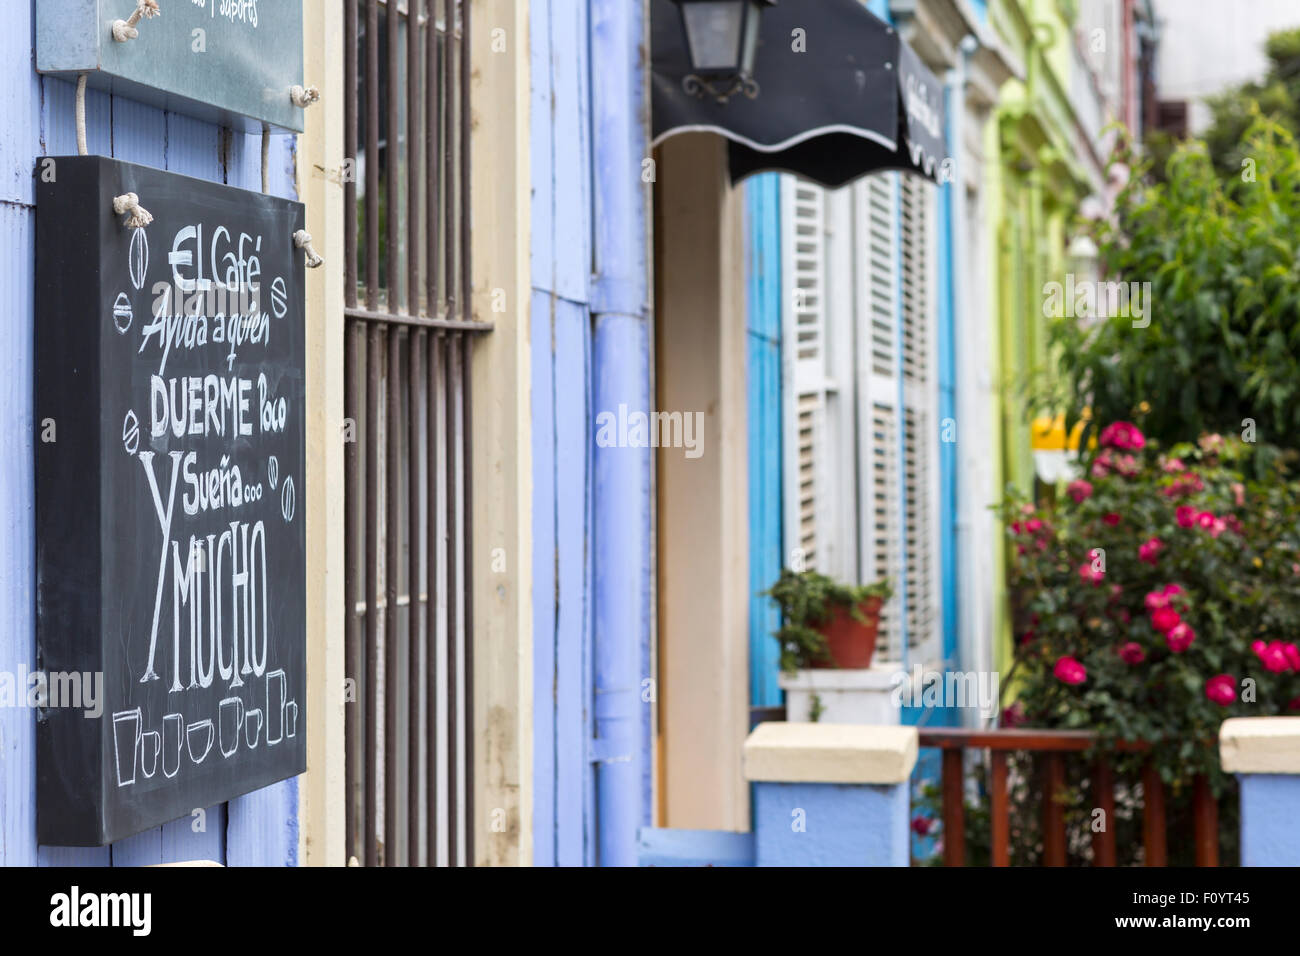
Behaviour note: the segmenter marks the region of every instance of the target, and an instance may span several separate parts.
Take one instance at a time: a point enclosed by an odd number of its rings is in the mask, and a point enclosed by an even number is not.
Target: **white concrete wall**
[[[1268,34],[1277,30],[1300,26],[1300,3],[1295,0],[1250,0],[1246,2],[1225,2],[1221,0],[1155,0],[1160,32],[1157,71],[1157,87],[1160,100],[1189,100],[1189,132],[1195,134],[1205,129],[1210,120],[1209,110],[1200,100],[1205,96],[1262,76],[1268,64],[1261,48]]]

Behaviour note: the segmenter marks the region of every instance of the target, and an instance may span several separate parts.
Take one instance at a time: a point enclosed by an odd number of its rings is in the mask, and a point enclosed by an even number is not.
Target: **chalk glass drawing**
[[[285,476],[281,492],[281,509],[285,522],[292,522],[295,510],[295,495],[294,484],[292,476]]]
[[[285,709],[285,714],[286,736],[290,738],[296,736],[296,724],[298,712],[296,701],[292,699],[286,702]]]
[[[136,228],[133,233],[129,250],[129,270],[131,282],[136,290],[142,290],[145,286],[149,257],[148,239],[144,228]]]
[[[282,277],[277,276],[271,283],[271,300],[273,313],[277,319],[284,318],[287,313],[287,292],[285,283]]]
[[[284,735],[286,687],[286,675],[283,669],[267,672],[266,678],[267,706],[266,710],[267,726],[267,739],[268,745],[278,744]]]
[[[176,777],[180,767],[180,755],[183,742],[183,716],[178,713],[164,715],[162,742],[164,775],[168,778]]]
[[[134,785],[136,773],[136,756],[141,732],[142,710],[138,707],[131,710],[113,713],[114,748],[118,787]]]
[[[239,749],[239,739],[244,717],[244,707],[243,700],[237,696],[223,699],[220,703],[219,732],[220,748],[224,757],[229,758]]]
[[[157,770],[158,758],[161,745],[161,737],[158,731],[147,731],[142,734],[140,742],[141,760],[141,769],[145,778],[152,778]]]
[[[279,464],[276,455],[271,455],[268,460],[267,469],[268,467],[268,478],[270,486],[273,490],[277,488],[279,477]]]
[[[138,450],[140,433],[138,420],[133,410],[128,410],[123,420],[122,433],[123,446],[128,455],[134,457]]]
[[[215,736],[213,721],[209,718],[189,724],[187,728],[187,744],[190,757],[195,764],[201,764],[205,760],[212,748]],[[201,745],[196,748],[196,738],[201,741]]]
[[[129,329],[133,320],[133,309],[127,293],[121,292],[116,299],[112,311],[115,327],[119,334],[125,334]]]
[[[260,732],[263,722],[263,716],[260,708],[250,708],[245,714],[244,722],[246,743],[251,750],[258,746]]]

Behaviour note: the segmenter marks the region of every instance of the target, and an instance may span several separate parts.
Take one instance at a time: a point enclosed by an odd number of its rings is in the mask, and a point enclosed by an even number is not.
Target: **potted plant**
[[[881,608],[892,592],[887,579],[864,585],[843,584],[815,571],[796,572],[784,568],[777,582],[764,594],[773,598],[781,608],[784,624],[775,635],[781,646],[781,669],[789,675],[807,669],[834,668],[866,669],[870,667],[875,648]]]

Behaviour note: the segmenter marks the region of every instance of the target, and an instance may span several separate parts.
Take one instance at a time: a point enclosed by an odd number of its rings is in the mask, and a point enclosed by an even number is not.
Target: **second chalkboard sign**
[[[304,272],[292,235],[303,226],[304,208],[297,203],[100,157],[69,157],[41,163],[37,188],[36,331],[37,668],[46,689],[38,711],[38,838],[43,845],[102,845],[304,771],[305,767]],[[132,192],[154,220],[136,227],[113,209],[113,198]]]

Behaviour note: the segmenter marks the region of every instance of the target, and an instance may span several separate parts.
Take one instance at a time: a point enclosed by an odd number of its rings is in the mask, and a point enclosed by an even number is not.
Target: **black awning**
[[[753,73],[761,91],[755,100],[739,94],[722,104],[712,97],[698,98],[685,90],[682,81],[691,72],[679,10],[674,0],[652,0],[652,99],[654,144],[682,132],[709,131],[728,137],[733,182],[760,171],[784,171],[798,174],[834,188],[875,170],[898,169],[935,179],[946,155],[942,90],[937,80],[891,26],[874,16],[857,0],[781,1],[764,11]],[[797,52],[797,37],[802,36],[807,52]]]

